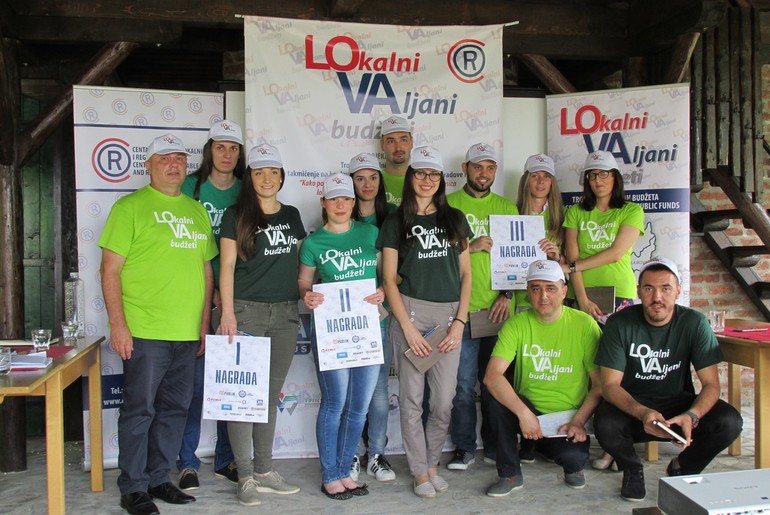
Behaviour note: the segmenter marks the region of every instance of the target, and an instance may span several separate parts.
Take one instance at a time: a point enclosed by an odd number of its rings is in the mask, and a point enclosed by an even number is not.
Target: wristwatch
[[[569,265],[569,269],[571,273],[575,273],[577,271],[576,268],[576,262],[571,262]]]
[[[687,415],[692,419],[692,427],[694,428],[698,426],[699,421],[699,417],[691,411],[689,410],[688,410],[684,412]]]
[[[510,300],[513,296],[513,291],[509,290],[501,292],[506,298]]]

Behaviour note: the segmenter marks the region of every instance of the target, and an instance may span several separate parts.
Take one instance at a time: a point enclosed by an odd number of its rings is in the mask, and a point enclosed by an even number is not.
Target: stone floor
[[[275,467],[284,477],[301,486],[302,492],[293,496],[262,495],[262,505],[255,507],[245,507],[238,504],[233,483],[213,478],[212,465],[205,462],[201,468],[201,489],[189,492],[197,497],[197,502],[183,506],[174,506],[158,501],[159,510],[165,514],[238,514],[262,510],[283,515],[314,512],[319,513],[367,514],[392,513],[467,513],[588,514],[595,515],[629,513],[636,507],[656,506],[658,482],[676,448],[669,444],[661,444],[661,460],[645,464],[647,500],[637,503],[630,503],[618,497],[622,473],[586,469],[587,487],[581,490],[572,490],[563,483],[560,468],[539,458],[532,464],[523,464],[525,484],[523,489],[503,498],[490,498],[484,495],[485,488],[496,479],[495,466],[484,464],[478,451],[476,463],[464,472],[443,470],[443,474],[451,489],[433,499],[421,499],[412,494],[405,456],[388,456],[389,460],[398,475],[396,482],[378,483],[363,475],[369,483],[370,496],[340,502],[327,499],[320,491],[320,478],[317,459],[276,460]],[[44,440],[40,437],[28,440],[28,471],[0,474],[0,513],[18,515],[47,513]],[[105,470],[105,492],[91,493],[89,475],[81,470],[82,443],[71,443],[66,446],[67,471],[65,475],[67,513],[110,514],[124,513],[119,506],[119,492],[116,485],[117,470]],[[705,473],[752,469],[754,464],[753,412],[744,411],[743,454],[737,458],[722,454],[706,469]],[[591,456],[599,455],[599,448],[594,448]],[[443,462],[448,461],[450,455],[445,455]]]

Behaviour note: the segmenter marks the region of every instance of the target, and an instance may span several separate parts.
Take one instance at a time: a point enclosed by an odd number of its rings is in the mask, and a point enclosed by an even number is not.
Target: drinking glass
[[[0,347],[0,375],[5,375],[10,373],[11,367],[11,349],[8,347]]]
[[[708,319],[713,331],[716,333],[723,332],[725,331],[725,321],[727,312],[724,310],[711,310],[708,314]]]
[[[49,348],[52,331],[51,329],[32,329],[32,339],[34,348],[34,352],[47,351]]]

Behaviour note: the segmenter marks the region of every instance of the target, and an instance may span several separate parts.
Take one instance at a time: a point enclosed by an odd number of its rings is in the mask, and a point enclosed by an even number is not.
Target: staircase
[[[731,7],[721,25],[704,33],[691,58],[691,192],[701,191],[705,180],[722,190],[735,208],[720,210],[707,210],[695,195],[691,194],[691,225],[693,232],[702,233],[704,240],[729,271],[766,320],[770,321],[770,284],[762,279],[753,267],[770,254],[770,218],[768,210],[761,204],[765,191],[765,161],[767,144],[763,137],[760,15],[755,9]],[[725,232],[733,219],[741,219],[745,228],[753,230],[763,245],[735,246]]]

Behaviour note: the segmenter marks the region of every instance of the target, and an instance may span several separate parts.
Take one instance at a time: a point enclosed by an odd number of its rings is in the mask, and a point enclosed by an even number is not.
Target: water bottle
[[[78,326],[77,336],[81,338],[85,336],[84,330],[85,324],[85,302],[84,281],[79,278],[78,272],[71,272],[69,277],[64,282],[64,307],[65,311],[64,316],[66,322],[76,322]]]

